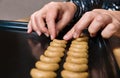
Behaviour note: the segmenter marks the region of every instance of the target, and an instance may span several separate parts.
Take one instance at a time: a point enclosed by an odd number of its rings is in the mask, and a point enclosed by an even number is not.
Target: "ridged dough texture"
[[[76,72],[65,70],[64,69],[61,73],[63,78],[88,78],[88,73],[86,72]]]
[[[59,68],[59,62],[61,61],[61,57],[65,56],[64,55],[64,52],[66,47],[67,41],[63,40],[59,40],[55,39],[51,42],[50,43],[50,44],[46,50],[45,50],[44,54],[40,56],[40,60],[36,62],[35,66],[36,67],[32,69],[30,73],[32,78],[56,78],[57,76],[56,72],[54,71],[57,71]]]
[[[63,65],[63,69],[64,68],[61,72],[61,74],[62,78],[87,78],[89,77],[88,70],[88,56],[89,58],[88,53],[88,37],[86,36],[80,36],[80,37],[73,40],[72,41],[67,53],[67,55],[65,59],[65,61]],[[55,78],[57,77],[57,73],[56,72],[59,68],[60,67],[59,64],[60,63],[62,59],[61,59],[64,55],[65,50],[67,42],[68,41],[55,39],[54,40],[50,42],[50,44],[44,52],[45,53],[40,56],[40,60],[38,60],[35,64],[35,68],[32,68],[30,73],[32,78]]]
[[[88,76],[88,47],[89,49],[88,44],[88,37],[86,36],[82,36],[78,38],[77,38],[72,41],[68,51],[67,54],[67,56],[63,66],[64,70],[62,70],[61,74],[62,78],[88,78],[89,74]]]

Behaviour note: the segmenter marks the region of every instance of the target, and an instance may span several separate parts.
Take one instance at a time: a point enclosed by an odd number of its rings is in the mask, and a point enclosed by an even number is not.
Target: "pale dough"
[[[66,46],[66,44],[62,44],[54,42],[50,42],[50,46],[57,47],[61,47],[65,48]]]
[[[75,39],[75,40],[80,42],[83,41],[88,41],[88,37],[86,36],[82,36],[80,37]]]
[[[46,63],[39,61],[37,61],[35,65],[37,69],[47,71],[55,71],[59,68],[59,64],[55,63]]]
[[[74,72],[66,70],[63,70],[61,73],[62,77],[65,78],[88,78],[88,72]]]
[[[60,52],[64,52],[65,50],[65,48],[61,47],[50,46],[46,49],[49,51],[53,51]]]
[[[44,55],[41,55],[40,57],[40,61],[48,63],[58,63],[62,60],[61,59],[60,57],[48,57]]]
[[[69,51],[80,52],[87,52],[88,54],[88,50],[83,48],[81,49],[82,48],[77,48],[71,47],[70,46]]]
[[[88,59],[86,58],[79,58],[68,56],[67,55],[66,62],[67,62],[79,64],[88,64]]]
[[[82,48],[87,49],[88,49],[88,45],[84,44],[79,45],[81,44],[71,44],[70,48],[71,47],[73,48],[77,48],[84,49]]]
[[[55,51],[54,53],[54,51],[50,51],[46,50],[44,53],[45,56],[52,57],[63,57],[64,55],[64,53],[63,52],[59,52]]]
[[[88,58],[88,54],[85,52],[78,52],[70,51],[66,53],[68,54],[66,55],[78,58]]]
[[[33,78],[54,78],[58,75],[54,72],[52,71],[45,71],[34,68],[33,68],[30,73],[30,74],[32,77]]]
[[[67,62],[65,62],[64,65],[64,69],[67,70],[75,72],[83,72],[87,71],[88,67],[88,65],[86,64],[78,64]]]
[[[67,44],[67,41],[63,40],[54,39],[53,42],[55,42],[59,44]]]

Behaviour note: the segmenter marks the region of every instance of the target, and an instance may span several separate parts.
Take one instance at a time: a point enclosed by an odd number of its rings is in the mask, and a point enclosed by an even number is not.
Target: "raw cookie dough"
[[[57,47],[61,47],[65,48],[66,46],[66,44],[60,44],[59,42],[59,44],[55,42],[50,42],[50,46]]]
[[[41,55],[40,57],[40,61],[47,63],[58,63],[62,60],[61,59],[60,57],[48,57],[44,55]]]
[[[78,58],[76,57],[81,58],[88,58],[88,54],[85,52],[76,52],[71,51],[67,52],[68,57],[69,56],[75,57]]]
[[[52,47],[54,46],[50,46],[46,49],[49,51],[53,51],[60,52],[64,52],[65,50],[65,48],[59,47],[54,47],[56,46]]]
[[[86,58],[78,58],[69,56],[66,58],[66,62],[74,63],[79,64],[87,64],[88,63],[88,59]]]
[[[67,44],[67,41],[63,40],[54,39],[53,42],[55,42],[59,44]]]
[[[88,37],[86,36],[82,36],[80,37],[75,39],[75,40],[80,42],[83,41],[88,41]]]
[[[88,50],[83,48],[81,49],[82,48],[77,48],[71,47],[70,46],[69,51],[80,52],[87,52],[88,54]]]
[[[64,64],[64,69],[67,70],[75,72],[85,72],[88,68],[87,64],[78,64],[66,62]]]
[[[62,77],[65,78],[88,78],[88,72],[74,72],[66,70],[63,70],[61,73]]]
[[[63,52],[51,51],[46,50],[44,53],[45,56],[52,57],[63,57],[64,55],[64,53]]]
[[[35,65],[36,67],[36,68],[40,70],[51,71],[55,71],[59,68],[59,64],[55,63],[46,63],[39,61],[38,62],[37,61]]]
[[[33,78],[54,78],[58,75],[54,72],[52,71],[45,71],[34,68],[33,68],[30,73],[32,77]]]
[[[88,49],[88,45],[84,44],[79,45],[81,44],[71,44],[70,48],[71,47],[73,48],[77,48],[84,49],[82,48],[87,49]]]

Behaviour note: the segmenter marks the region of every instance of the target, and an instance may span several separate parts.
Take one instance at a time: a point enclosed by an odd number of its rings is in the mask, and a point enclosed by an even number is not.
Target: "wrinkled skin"
[[[36,31],[37,34],[40,35],[43,33],[44,34],[51,37],[51,39],[54,39],[61,30],[73,19],[75,13],[77,8],[76,7],[74,3],[70,2],[51,2],[47,4],[44,7],[33,14],[32,13],[31,18],[28,25],[28,33],[32,32],[32,30]],[[83,30],[88,27],[88,31],[89,31],[91,37],[97,36],[96,35],[99,30],[102,30],[101,34],[103,38],[110,38],[111,36],[115,36],[120,37],[120,11],[112,11],[101,9],[94,9],[94,10],[87,12],[83,15],[80,19],[73,27],[70,31],[68,31],[63,38],[63,39],[68,40],[72,39],[70,38],[75,38],[79,37]],[[47,23],[47,28],[46,26]]]

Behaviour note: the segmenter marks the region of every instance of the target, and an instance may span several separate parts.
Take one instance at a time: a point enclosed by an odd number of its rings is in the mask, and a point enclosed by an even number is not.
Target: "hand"
[[[95,10],[88,12],[85,13],[81,18],[73,27],[64,37],[65,40],[68,40],[72,38],[76,38],[79,37],[82,32],[85,28],[88,28],[88,30],[90,34],[91,37],[97,36],[96,35],[99,30],[102,30],[101,34],[103,38],[109,38],[113,35],[120,37],[120,11],[111,11],[100,9],[95,9]]]
[[[74,3],[70,2],[51,2],[47,4],[43,7],[43,8],[31,15],[31,18],[28,25],[28,33],[31,33],[33,29],[38,35],[41,35],[43,33],[48,36],[50,35],[52,40],[53,39],[54,39],[59,32],[69,23],[74,16],[74,15],[76,11],[76,7]],[[46,26],[47,23],[47,28]]]

